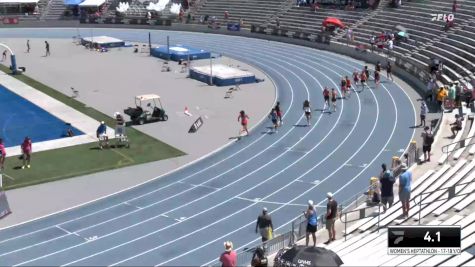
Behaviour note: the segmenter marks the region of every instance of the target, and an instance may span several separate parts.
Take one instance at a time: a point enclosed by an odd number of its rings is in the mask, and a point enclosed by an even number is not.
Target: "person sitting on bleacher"
[[[462,122],[463,118],[459,114],[455,114],[456,122],[449,124],[452,125],[451,130],[453,135],[452,138],[455,138],[456,134],[462,129]]]

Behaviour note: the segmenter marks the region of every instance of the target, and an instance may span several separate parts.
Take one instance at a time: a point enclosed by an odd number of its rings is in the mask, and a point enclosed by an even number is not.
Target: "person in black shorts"
[[[434,141],[434,137],[433,134],[428,126],[426,126],[424,127],[424,131],[421,135],[421,136],[423,140],[423,147],[424,161],[426,161],[430,162],[430,160],[431,146]]]
[[[278,121],[278,126],[281,126],[283,123],[282,115],[282,111],[280,107],[280,102],[277,102],[274,108],[276,112]]]
[[[375,67],[375,70],[379,72],[381,72],[381,63],[378,61]]]
[[[310,102],[307,100],[305,100],[303,104],[303,108],[307,122],[307,126],[308,126],[312,125],[310,124],[311,116],[311,109]]]
[[[330,93],[326,86],[323,91],[324,102],[324,106],[322,110],[323,113],[326,109],[330,109]]]
[[[366,75],[367,79],[368,82],[369,80],[370,75],[369,71],[368,66],[364,66],[364,71]]]
[[[329,238],[329,240],[324,244],[328,244],[336,239],[335,220],[336,222],[338,205],[331,192],[328,192],[327,195],[328,202],[327,203],[326,224],[326,229],[328,230]]]
[[[313,239],[314,247],[316,246],[316,234],[315,234],[317,230],[317,215],[316,210],[313,204],[314,204],[312,200],[308,200],[308,206],[307,210],[303,212],[307,220],[306,235],[306,246],[308,246],[309,242],[309,237],[311,233]]]
[[[392,70],[391,62],[389,61],[387,61],[386,70],[387,74],[387,78],[390,79],[392,80],[390,81],[393,81]]]
[[[336,106],[337,97],[337,93],[335,89],[333,88],[332,87],[331,94],[332,108],[333,112],[336,112],[337,107]]]
[[[462,130],[462,118],[459,114],[455,114],[456,122],[449,124],[452,125],[451,130],[453,134],[452,138],[453,137],[454,138],[459,131]]]

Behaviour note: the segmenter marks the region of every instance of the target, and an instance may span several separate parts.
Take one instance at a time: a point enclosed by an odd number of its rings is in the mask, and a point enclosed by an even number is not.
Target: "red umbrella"
[[[343,22],[342,23],[340,19],[333,17],[327,17],[323,22],[323,26],[325,27],[329,24],[331,24],[341,28],[344,28],[345,26]]]

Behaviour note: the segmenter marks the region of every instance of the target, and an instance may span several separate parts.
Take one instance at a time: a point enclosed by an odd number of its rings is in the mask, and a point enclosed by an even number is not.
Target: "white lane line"
[[[237,180],[236,180],[222,188],[223,189],[234,184],[263,168],[274,161],[283,156],[285,153],[275,158],[258,169]],[[104,238],[108,236],[125,230],[135,226],[147,222],[159,216],[155,216],[136,224],[132,225],[126,227],[116,231],[103,236],[100,238]],[[50,254],[46,255],[24,262],[18,264],[16,265],[21,265],[59,253],[73,248],[78,246],[72,246]],[[300,80],[306,89],[309,96],[308,87],[304,81],[297,75],[293,71],[287,70],[289,72],[293,74],[296,78]],[[304,135],[306,136],[311,133],[312,130],[317,126],[322,116],[321,114],[319,118],[311,129]],[[187,205],[202,199],[210,195],[215,192],[205,195],[186,204]],[[281,75],[288,83],[291,88],[293,87],[288,80],[281,74],[277,72],[277,74]],[[208,209],[189,218],[194,217],[198,215],[212,209]],[[321,89],[323,88],[321,85],[313,76],[309,75],[312,78],[320,85]],[[186,205],[181,206],[166,212],[171,212]],[[298,144],[302,139],[300,139],[294,146]],[[170,227],[176,225],[176,223],[169,226]],[[303,115],[298,119],[301,120]],[[276,60],[275,56],[273,59]],[[275,63],[270,62],[274,65]],[[91,226],[86,228],[91,228]],[[323,141],[322,140],[319,144]]]
[[[396,111],[396,116],[395,121],[392,132],[390,138],[388,138],[386,143],[383,148],[387,146],[389,142],[394,134],[396,127],[398,119],[398,110],[397,106],[393,97],[387,88],[383,84],[383,87],[388,93],[391,98]],[[362,169],[360,172],[344,185],[333,194],[335,195],[342,190],[347,186],[353,182],[356,178],[364,172]],[[288,203],[293,202],[304,195],[313,190],[316,186],[310,188],[301,194],[289,201]],[[252,221],[246,225],[234,231],[229,233],[219,238],[222,239],[231,234],[239,230],[252,224]],[[236,251],[250,245],[251,244],[256,242],[260,239],[256,239],[246,244],[235,249]],[[275,229],[276,231],[282,228],[290,223],[299,217],[296,217]],[[379,156],[385,149],[382,149],[373,159],[368,166],[370,166]],[[205,266],[215,261],[217,259],[214,259],[202,265]],[[327,200],[325,198],[316,205],[320,205]],[[216,239],[206,244],[209,244],[215,242],[220,239]],[[275,212],[280,209],[283,207],[279,207],[271,212]],[[167,263],[164,262],[157,265]],[[180,256],[175,258],[175,259],[180,257],[185,255]],[[190,251],[185,254],[191,253]],[[369,135],[367,139],[369,141]],[[168,262],[171,260],[167,261]]]
[[[124,204],[131,207],[135,208],[139,210],[144,209],[142,207],[135,205],[128,203],[130,202],[125,201],[125,202],[122,203]]]
[[[201,231],[209,227],[227,219],[257,204],[255,203],[249,206],[244,208],[206,226],[178,238],[133,256],[115,263],[111,264],[112,266],[121,264],[131,259],[138,257],[165,246],[187,237],[191,235]],[[332,133],[335,128],[343,113],[344,101],[342,104],[342,109],[339,115],[339,117],[334,124],[333,127],[321,141],[315,146],[309,150],[309,152],[302,156],[295,162],[286,167],[277,173],[268,178],[262,182],[267,182],[283,172],[290,167],[305,157],[309,154],[322,142]],[[337,151],[346,141],[351,135],[355,128],[357,124],[355,122],[351,131],[339,145],[330,153],[316,165],[314,165],[314,168],[324,162],[329,157]],[[361,111],[361,105],[360,98],[361,97],[357,96],[359,104],[358,106],[359,108],[357,119],[357,123],[360,117]],[[319,72],[334,84],[338,89],[338,87],[332,79],[316,68],[315,71]],[[269,197],[289,186],[292,182],[272,193],[264,198],[264,199]],[[235,196],[236,197],[241,196],[254,188],[251,188]],[[198,249],[197,247],[195,250],[189,251],[182,255],[188,254]],[[168,262],[177,258],[176,257],[160,264],[164,264]],[[372,130],[370,136],[371,136],[374,131],[376,123],[375,123]],[[73,264],[81,260],[77,260],[67,264]],[[153,232],[156,233],[166,229],[163,229]],[[379,114],[379,104],[376,112]],[[220,204],[213,207],[214,208],[223,204],[227,202]],[[305,174],[294,180],[294,181],[304,176]],[[364,144],[357,150],[360,151]],[[309,65],[304,64],[311,68],[314,67]],[[376,99],[374,93],[372,93],[374,98]],[[95,255],[102,254],[102,252],[100,252]],[[119,245],[115,247],[119,247],[123,245]],[[205,246],[205,245],[199,247],[201,248]],[[365,143],[369,140],[368,138]],[[337,72],[331,71],[335,73]]]
[[[219,190],[220,188],[210,186],[201,184],[196,184],[186,183],[182,181],[179,181],[179,183],[189,185],[195,188],[197,187],[201,187],[210,189],[215,190]]]
[[[233,143],[233,141],[207,154],[180,167],[161,175],[141,183],[102,197],[56,212],[17,224],[0,229],[3,230],[18,226],[56,214],[60,213],[80,207],[106,198],[140,186],[184,168],[193,164],[218,152]],[[252,142],[229,156],[217,162],[179,180],[184,181],[194,176],[220,164],[225,161],[237,155],[250,147],[267,136],[263,135]],[[123,203],[119,203],[109,207],[60,223],[60,224],[64,224],[82,219],[113,208],[121,205]],[[291,97],[290,103],[288,109],[290,110],[294,101],[294,90],[287,78],[281,74],[275,69],[266,65],[267,68],[281,76],[287,83],[290,87]],[[25,234],[2,240],[0,244],[9,241],[26,236],[52,228],[55,226],[51,226],[30,232]],[[175,182],[168,185],[156,189],[145,194],[143,194],[128,200],[129,202],[146,196],[165,189],[177,183]],[[296,128],[292,127],[282,138],[280,138],[272,144],[263,150],[270,149],[271,146],[279,142],[292,131]],[[263,121],[267,119],[266,116],[253,127],[259,127]],[[273,79],[269,75],[269,77],[277,89],[277,87]],[[283,116],[284,119],[290,113],[286,112]],[[298,122],[303,118],[303,114],[297,121]]]
[[[237,199],[238,199],[252,202],[258,204],[256,203],[270,204],[277,205],[294,206],[307,207],[307,205],[305,204],[301,204],[291,203],[287,204],[282,202],[264,201],[259,200],[255,199],[251,199],[242,197],[233,197]],[[321,207],[325,207],[323,206],[318,206]]]
[[[290,164],[282,170],[270,177],[256,185],[241,193],[238,196],[242,195],[251,190],[272,179],[292,166],[301,160],[305,157],[312,151],[318,147],[333,131],[337,125],[337,123],[341,118],[344,108],[344,103],[343,101],[341,111],[338,118],[335,122],[332,128],[322,140],[317,144],[307,153],[294,162]],[[158,232],[159,232],[167,229],[177,224],[173,224],[168,226],[150,233],[146,235],[108,249],[71,262],[70,262],[63,265],[69,265],[74,264],[78,262],[95,256],[111,250],[125,245],[129,243],[134,242]],[[284,153],[273,159],[264,165],[253,171],[249,173],[243,177],[223,187],[223,189],[262,169],[265,166],[285,155],[285,151]],[[197,213],[187,219],[190,219],[224,204],[233,199],[231,198],[223,202],[198,213]],[[324,88],[323,87],[318,80],[317,80],[311,75],[306,71],[295,65],[285,62],[286,63],[295,67],[301,70],[306,73],[317,82],[320,86],[320,88]],[[322,117],[322,113],[317,122],[312,127],[304,136],[305,137],[311,133],[315,128]],[[320,71],[315,70],[319,72],[338,88],[338,87],[332,79]],[[305,82],[298,76],[292,71],[287,70],[292,73],[307,87]],[[34,259],[17,265],[25,264],[34,261],[38,259]],[[302,140],[301,138],[298,142],[293,145],[294,148],[298,144]],[[50,255],[45,255],[40,258],[48,257]],[[124,230],[133,226],[128,226],[122,230]],[[147,221],[154,218],[151,218],[144,221]],[[277,60],[274,56],[273,60]],[[197,200],[191,201],[193,202],[199,200],[198,198]],[[52,253],[55,254],[62,251]],[[199,199],[207,197],[204,196]],[[218,223],[216,222],[210,225]],[[187,236],[191,234],[185,235]],[[71,248],[67,248],[66,250]]]
[[[63,228],[58,225],[55,226],[55,227],[67,233],[67,235],[74,235],[81,238],[81,239],[85,239],[83,240],[88,241],[87,239],[81,236],[75,232],[72,232],[67,230]],[[36,246],[36,244],[31,246],[30,247]]]

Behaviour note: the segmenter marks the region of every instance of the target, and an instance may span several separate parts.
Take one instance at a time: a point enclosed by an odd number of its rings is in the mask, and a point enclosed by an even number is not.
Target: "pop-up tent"
[[[67,6],[76,6],[80,4],[80,3],[84,1],[85,0],[64,0],[64,4]]]
[[[334,17],[327,17],[322,23],[324,27],[327,27],[329,25],[333,25],[340,28],[345,28],[345,26],[343,22],[339,19]]]
[[[81,7],[98,7],[105,3],[105,0],[86,0],[84,1],[78,5]]]

